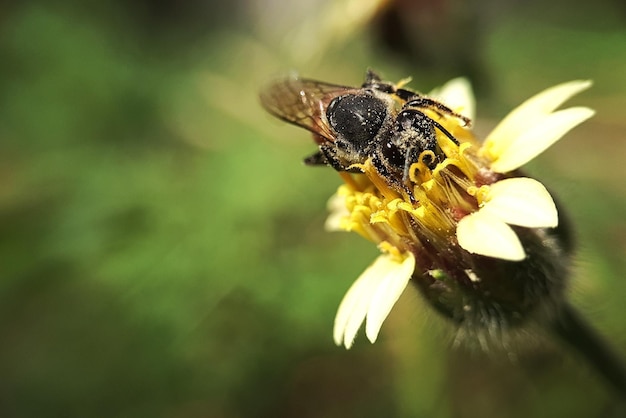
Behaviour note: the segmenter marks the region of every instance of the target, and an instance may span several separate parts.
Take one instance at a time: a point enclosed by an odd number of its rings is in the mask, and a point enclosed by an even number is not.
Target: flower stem
[[[615,391],[618,396],[621,400],[626,400],[626,366],[623,360],[591,326],[568,304],[564,304],[560,312],[550,326],[559,338],[579,353],[607,382]]]

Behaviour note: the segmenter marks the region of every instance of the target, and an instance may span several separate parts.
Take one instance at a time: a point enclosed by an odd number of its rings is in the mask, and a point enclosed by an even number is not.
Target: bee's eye
[[[403,167],[405,163],[405,155],[403,155],[398,147],[389,139],[385,139],[382,143],[382,153],[389,163],[397,167]]]
[[[326,115],[331,126],[334,130],[346,140],[354,144],[366,144],[372,140],[378,133],[382,126],[386,116],[386,105],[381,100],[369,95],[355,95],[351,94],[338,97],[333,100],[328,107]]]

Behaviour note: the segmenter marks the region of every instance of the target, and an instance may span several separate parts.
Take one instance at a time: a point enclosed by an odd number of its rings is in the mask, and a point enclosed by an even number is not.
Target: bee
[[[416,162],[424,151],[431,151],[429,160],[424,162],[432,169],[445,158],[436,138],[437,129],[458,145],[458,141],[438,122],[424,113],[426,109],[432,110],[440,117],[447,115],[462,120],[465,126],[470,125],[470,120],[431,98],[382,80],[375,72],[368,70],[363,84],[359,87],[350,87],[294,77],[282,79],[273,83],[263,90],[260,96],[263,107],[278,118],[311,131],[319,150],[304,160],[307,165],[328,165],[338,171],[359,172],[358,164],[363,164],[370,158],[378,174],[385,179],[392,188],[408,190],[410,166]]]

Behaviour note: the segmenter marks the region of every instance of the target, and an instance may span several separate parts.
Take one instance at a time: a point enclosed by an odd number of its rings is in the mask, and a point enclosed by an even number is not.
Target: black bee
[[[361,164],[371,158],[374,166],[382,177],[393,187],[398,189],[405,188],[409,180],[409,169],[423,151],[431,151],[434,158],[424,162],[432,169],[445,157],[437,144],[435,128],[439,130],[457,144],[457,140],[439,123],[424,113],[424,109],[432,110],[441,117],[445,114],[462,120],[466,126],[470,123],[469,119],[453,111],[441,103],[418,93],[398,87],[383,80],[370,69],[361,88],[349,87],[293,77],[280,80],[268,86],[261,94],[261,102],[268,111],[281,119],[309,130],[314,134],[314,138],[320,150],[304,160],[307,165],[329,165],[338,171],[359,172],[353,164]]]

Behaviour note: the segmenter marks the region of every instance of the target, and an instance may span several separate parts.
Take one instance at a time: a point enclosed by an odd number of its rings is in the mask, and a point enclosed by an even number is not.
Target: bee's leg
[[[330,159],[324,152],[319,151],[305,158],[303,161],[305,165],[312,166],[330,166],[337,171],[360,172],[360,170],[356,169],[348,169],[335,158]],[[331,153],[327,153],[330,155],[335,155]]]
[[[303,161],[305,165],[312,166],[318,166],[322,165],[326,166],[330,165],[325,155],[320,151],[317,152],[305,158]]]
[[[415,96],[406,102],[404,106],[406,108],[412,107],[413,108],[428,108],[434,110],[440,117],[444,113],[462,120],[465,126],[470,126],[472,121],[468,118],[452,110],[448,107],[437,101],[423,96]]]
[[[404,192],[409,196],[412,202],[414,202],[413,192],[408,183],[399,178],[397,171],[395,173],[391,171],[389,166],[376,154],[372,159],[372,163],[381,178],[385,179],[388,185],[393,189],[400,193]]]
[[[402,180],[405,185],[408,185],[410,182],[410,168],[413,163],[416,162],[419,157],[420,150],[417,147],[413,146],[407,150],[405,157]]]
[[[376,73],[370,69],[368,69],[365,82],[362,84],[362,88],[369,88],[377,90],[386,93],[391,94],[395,93],[396,89],[395,85],[384,81]]]
[[[345,171],[355,173],[361,172],[358,168],[348,169],[348,167],[339,160],[336,154],[336,150],[335,146],[325,145],[327,144],[322,144],[318,146],[320,150],[317,152],[304,159],[304,163],[307,165],[314,166],[325,165],[330,166],[337,171]]]
[[[366,72],[366,77],[365,81],[362,85],[363,88],[377,88],[375,87],[381,84],[384,84],[380,76],[370,68],[368,68]]]

